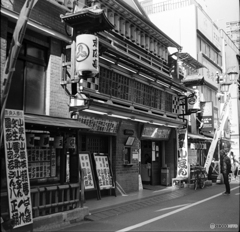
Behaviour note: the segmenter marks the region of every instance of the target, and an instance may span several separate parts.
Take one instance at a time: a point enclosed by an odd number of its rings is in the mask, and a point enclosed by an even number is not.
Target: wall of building
[[[139,187],[139,164],[138,159],[132,159],[132,165],[124,165],[123,162],[123,152],[125,145],[125,143],[129,135],[124,135],[124,130],[128,129],[129,130],[133,130],[134,134],[135,140],[132,147],[131,147],[133,152],[133,150],[138,150],[138,152],[140,148],[139,131],[138,123],[134,123],[130,121],[123,120],[120,127],[117,138],[116,147],[116,157],[115,166],[116,180],[117,182],[126,193],[137,191],[138,191]]]
[[[183,51],[187,52],[193,57],[197,60],[196,48],[197,44],[196,43],[196,12],[195,5],[192,5],[177,9],[156,13],[157,14],[150,14],[149,17],[152,22],[161,30],[183,47]]]

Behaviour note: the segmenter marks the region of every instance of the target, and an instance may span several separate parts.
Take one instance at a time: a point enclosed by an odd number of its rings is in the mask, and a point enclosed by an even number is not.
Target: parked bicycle
[[[194,184],[194,189],[196,190],[198,187],[202,189],[203,188],[205,187],[205,182],[207,179],[207,173],[205,168],[200,166],[192,166],[191,171],[191,182],[195,183]]]

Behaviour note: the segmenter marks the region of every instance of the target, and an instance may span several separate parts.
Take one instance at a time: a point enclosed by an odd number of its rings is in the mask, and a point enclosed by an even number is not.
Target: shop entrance
[[[156,185],[160,185],[161,179],[161,175],[162,157],[161,155],[162,145],[160,141],[145,140],[141,140],[141,176],[143,184]]]

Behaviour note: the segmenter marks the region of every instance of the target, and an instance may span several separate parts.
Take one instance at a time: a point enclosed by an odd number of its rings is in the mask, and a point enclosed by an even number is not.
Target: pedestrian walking
[[[231,161],[229,157],[227,155],[226,149],[220,151],[220,162],[221,172],[223,176],[225,187],[226,191],[222,194],[227,195],[231,194],[230,193],[229,175],[232,172],[231,167]]]
[[[231,150],[230,154],[230,158],[232,161],[232,175],[236,181],[236,179],[238,175],[238,170],[239,162],[235,159],[234,154]]]

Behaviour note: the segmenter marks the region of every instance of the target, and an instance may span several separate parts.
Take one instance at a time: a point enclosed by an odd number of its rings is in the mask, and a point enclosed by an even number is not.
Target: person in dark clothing
[[[220,153],[220,162],[221,172],[223,176],[225,187],[226,191],[222,194],[227,195],[231,194],[230,193],[229,175],[232,171],[231,170],[231,161],[229,157],[227,156],[227,152],[225,150],[221,150]]]

